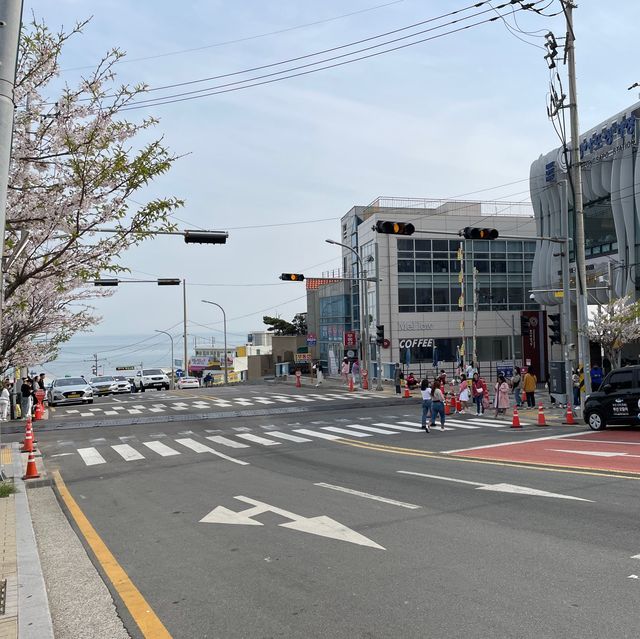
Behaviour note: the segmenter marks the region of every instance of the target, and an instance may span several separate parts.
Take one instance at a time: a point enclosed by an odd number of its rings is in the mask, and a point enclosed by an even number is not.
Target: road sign
[[[136,367],[132,365],[130,366],[120,366],[115,368],[116,371],[120,371],[135,370]]]
[[[211,523],[237,525],[262,526],[263,524],[252,517],[268,512],[279,515],[291,521],[277,525],[289,529],[383,550],[383,547],[357,532],[326,516],[305,517],[245,496],[236,496],[235,499],[251,505],[253,507],[237,512],[222,506],[218,506],[207,515],[201,519],[199,523]]]
[[[308,353],[294,353],[295,363],[300,363],[311,362],[312,360],[311,355]]]
[[[315,346],[317,342],[317,338],[315,334],[311,333],[310,332],[307,336],[306,341],[308,346]]]
[[[349,347],[355,347],[357,344],[357,336],[356,331],[344,331],[344,346]]]
[[[184,375],[184,371],[181,369],[177,369],[175,372],[176,377],[182,377]]]

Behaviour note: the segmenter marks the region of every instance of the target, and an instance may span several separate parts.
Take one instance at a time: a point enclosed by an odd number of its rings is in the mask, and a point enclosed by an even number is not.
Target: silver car
[[[90,384],[83,377],[68,377],[54,380],[47,392],[48,402],[49,406],[55,406],[61,404],[74,403],[78,402],[93,404],[93,391]]]
[[[117,393],[118,385],[113,376],[100,376],[91,378],[90,383],[95,395],[99,396]]]

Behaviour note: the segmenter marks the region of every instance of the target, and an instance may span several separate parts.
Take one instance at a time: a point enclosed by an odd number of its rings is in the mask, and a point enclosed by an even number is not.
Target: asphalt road
[[[444,451],[540,437],[534,425],[517,430],[470,421],[428,435],[410,425],[419,421],[417,404],[368,407],[364,399],[357,409],[346,409],[347,403],[296,413],[40,432],[39,441],[49,472],[58,469],[79,506],[173,637],[323,637],[608,638],[638,637],[639,563],[638,479],[476,461],[437,454]],[[123,605],[118,608],[132,636],[141,636]],[[550,428],[543,435],[559,434],[561,428]]]

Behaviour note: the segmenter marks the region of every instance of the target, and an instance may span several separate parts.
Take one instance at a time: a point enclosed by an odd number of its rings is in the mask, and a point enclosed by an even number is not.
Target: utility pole
[[[3,261],[9,169],[11,157],[14,116],[14,91],[21,23],[23,4],[22,0],[0,0],[0,265]],[[0,326],[2,319],[2,310],[0,306]]]
[[[98,376],[98,357],[97,353],[93,355],[94,360],[94,364],[93,371],[95,376]]]
[[[186,285],[186,279],[183,279],[183,336],[184,356],[183,367],[184,375],[187,376],[189,375],[187,354],[188,356],[187,333],[187,308]]]
[[[376,288],[376,296],[375,300],[376,306],[376,313],[377,323],[381,325],[380,310],[380,289],[379,266],[379,243],[378,245],[377,237],[374,245],[375,253],[375,266]],[[377,362],[376,391],[383,391],[382,375],[383,373],[382,360],[382,350],[381,345],[376,339],[376,356]]]
[[[562,246],[562,282],[563,292],[562,315],[562,333],[563,353],[565,370],[566,404],[573,404],[572,395],[572,382],[571,357],[570,348],[572,331],[571,323],[570,274],[569,241],[568,185],[567,179],[560,182],[561,192],[561,234],[565,238],[565,242]]]
[[[473,300],[473,304],[472,349],[473,366],[478,370],[477,351],[477,330],[478,308],[478,300],[477,277],[478,271],[474,264],[472,274]]]
[[[575,237],[574,248],[576,264],[576,282],[577,304],[578,336],[580,363],[583,367],[585,390],[581,395],[582,405],[585,396],[591,393],[590,361],[589,338],[583,331],[588,323],[588,307],[586,273],[585,238],[581,166],[579,154],[579,123],[578,114],[575,57],[575,35],[573,27],[573,10],[575,6],[572,0],[561,0],[566,20],[567,30],[565,48],[567,60],[569,87],[569,102],[571,137],[570,164],[573,186],[575,222]]]

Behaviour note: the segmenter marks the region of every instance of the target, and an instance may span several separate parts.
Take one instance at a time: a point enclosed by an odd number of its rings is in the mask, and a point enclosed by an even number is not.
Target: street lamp
[[[171,379],[170,384],[172,391],[174,388],[174,343],[172,335],[166,331],[155,329],[155,332],[162,333],[166,335],[170,338],[171,342]]]
[[[361,318],[360,323],[363,345],[362,354],[363,366],[363,370],[368,372],[369,366],[369,320],[367,286],[363,281],[366,277],[366,275],[363,261],[357,250],[347,245],[331,239],[326,239],[325,242],[334,245],[340,246],[352,252],[357,258],[360,268],[361,276],[359,280],[363,284],[359,284],[360,294],[360,312]],[[378,362],[379,375],[380,377],[380,362]]]
[[[207,300],[201,300],[202,302],[214,305],[218,307],[222,311],[223,317],[223,323],[224,345],[224,384],[227,385],[228,383],[228,373],[227,350],[227,337],[226,318],[226,314],[222,306],[215,302]]]

